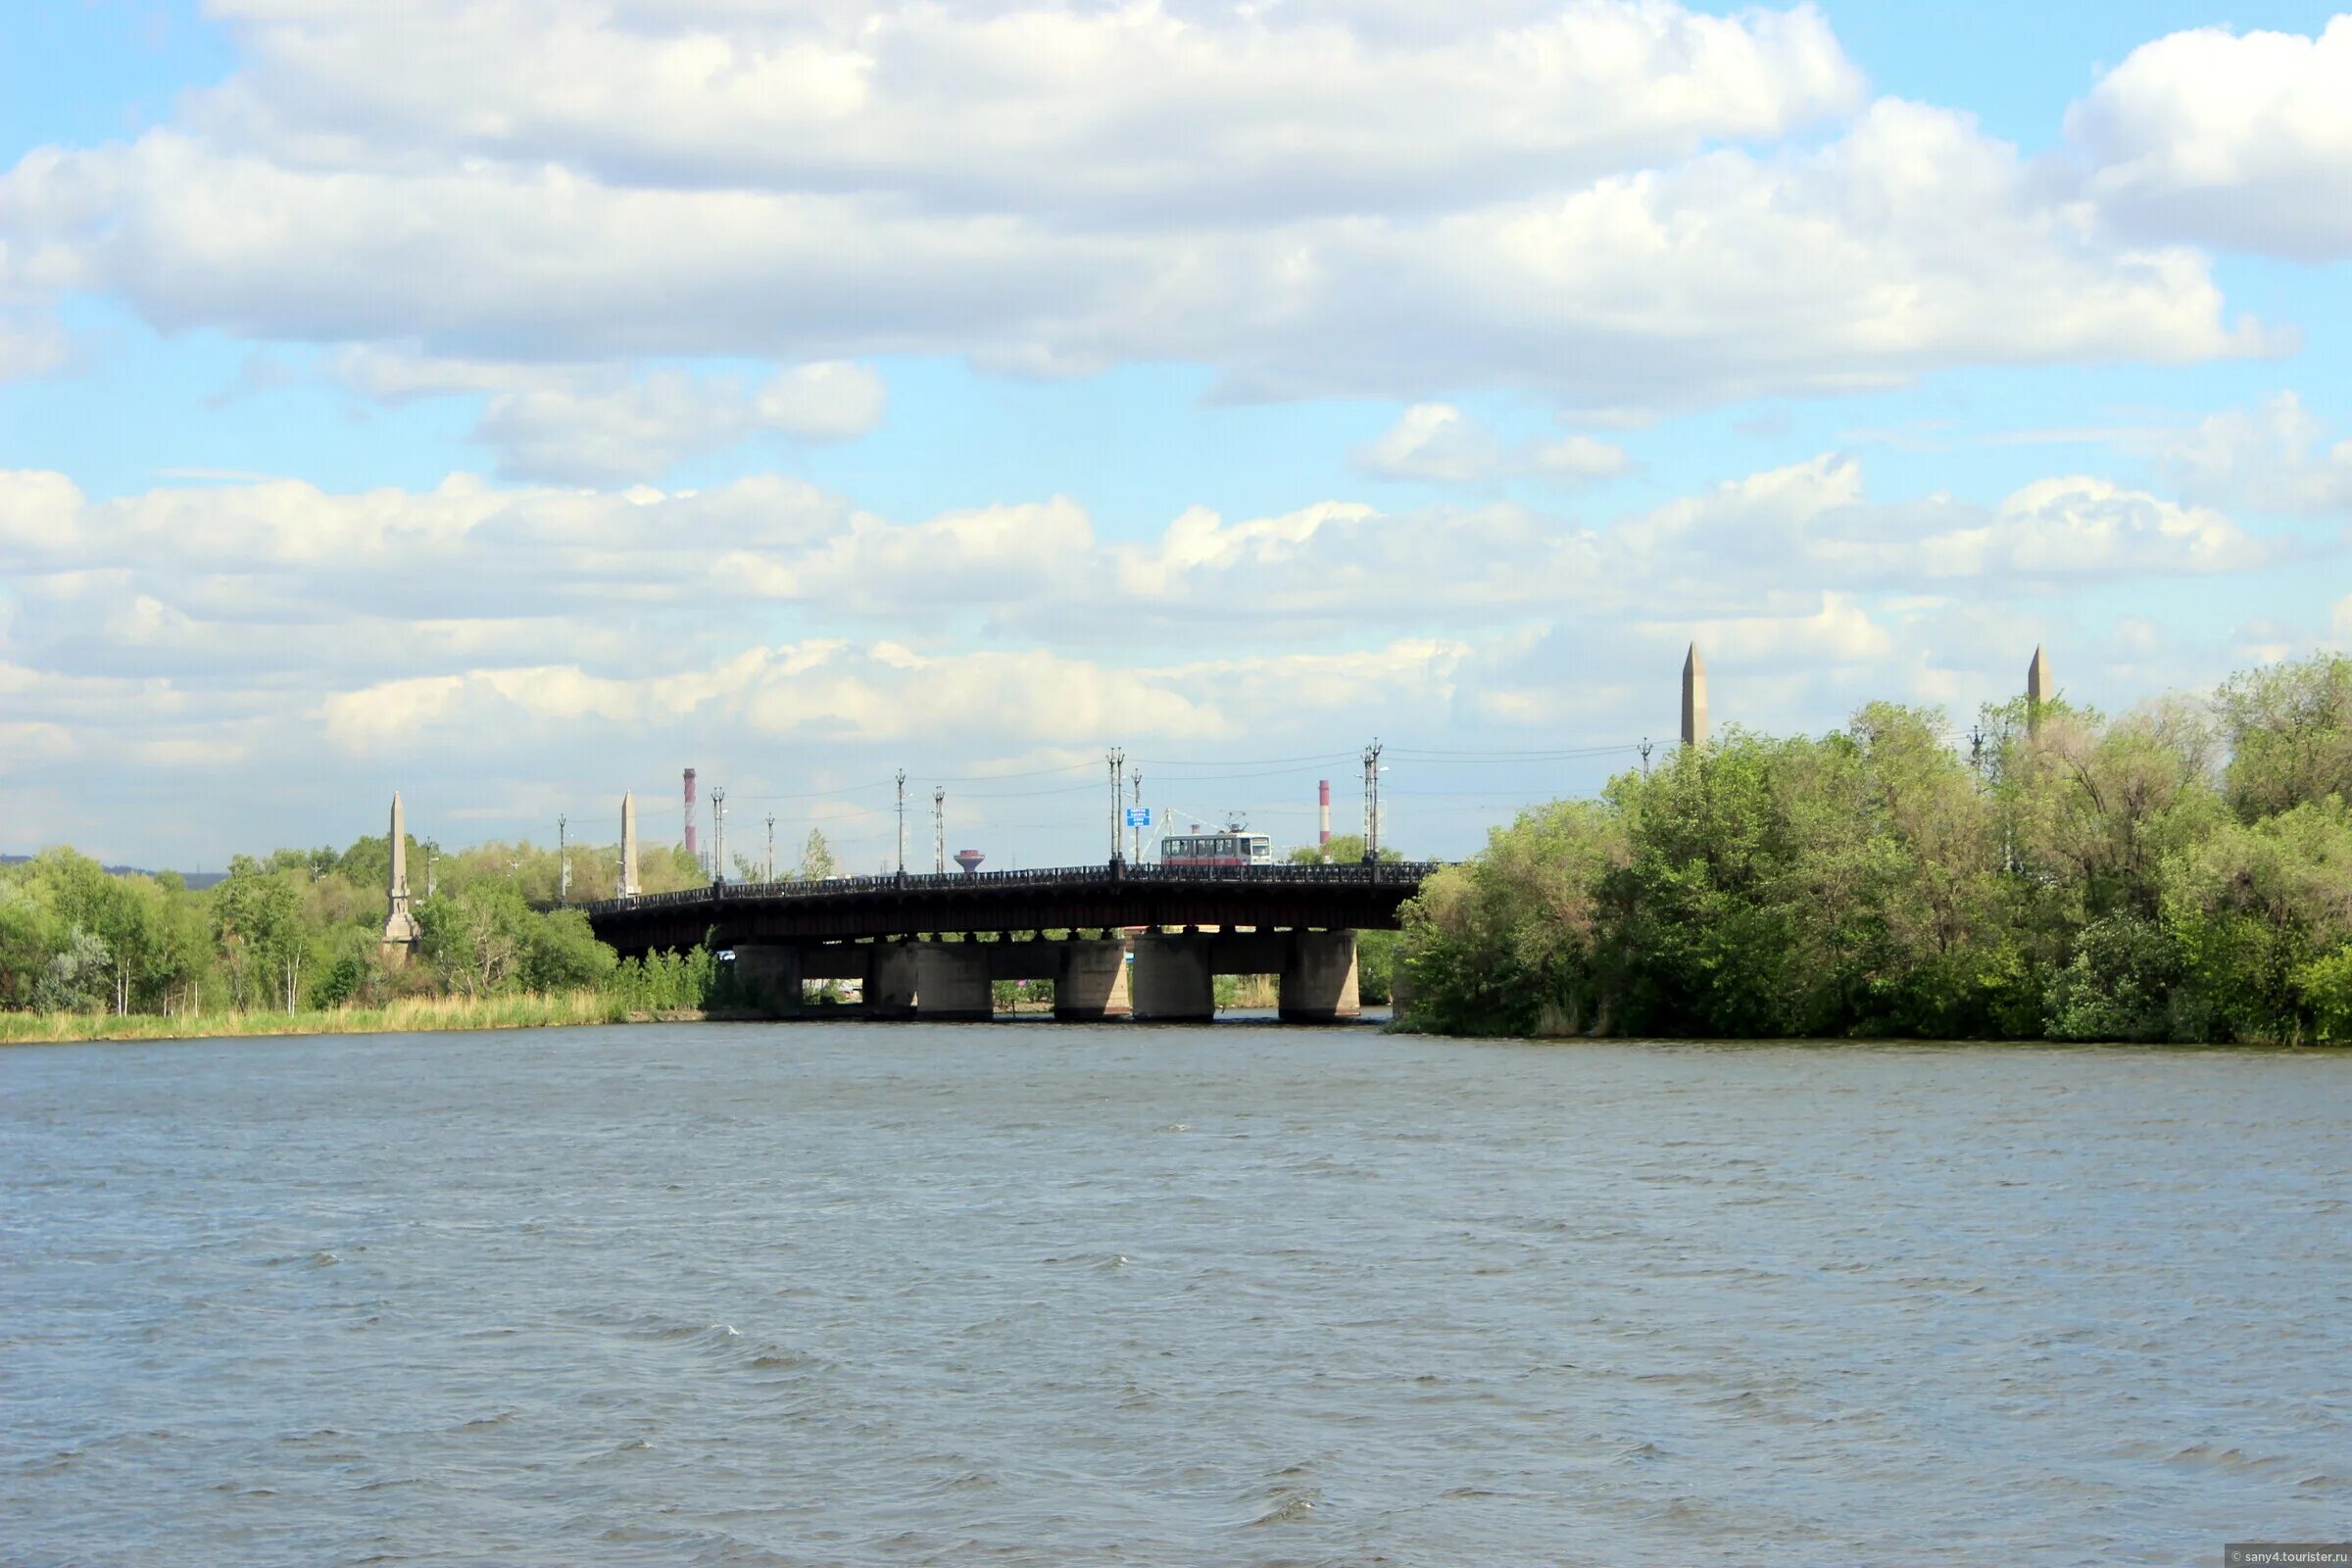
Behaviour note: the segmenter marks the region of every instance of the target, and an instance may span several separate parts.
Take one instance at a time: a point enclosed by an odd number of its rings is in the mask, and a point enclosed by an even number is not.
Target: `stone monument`
[[[388,913],[381,939],[381,956],[388,965],[396,967],[405,962],[418,942],[419,930],[410,907],[411,897],[407,879],[405,812],[400,795],[396,792],[391,804],[389,825]]]
[[[2038,734],[2043,706],[2053,698],[2055,690],[2046,654],[2041,646],[2037,645],[2029,667],[2027,678],[2028,719],[2030,736]]]
[[[1682,745],[1688,748],[1705,745],[1709,741],[1710,727],[1704,662],[1694,640],[1689,648],[1682,677]]]

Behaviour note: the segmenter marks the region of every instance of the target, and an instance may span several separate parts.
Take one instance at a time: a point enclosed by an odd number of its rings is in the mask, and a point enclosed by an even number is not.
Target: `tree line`
[[[58,848],[0,869],[0,1010],[166,1015],[326,1009],[435,994],[471,999],[599,988],[628,1009],[653,1011],[699,1006],[710,994],[715,966],[704,951],[623,961],[596,938],[575,904],[612,895],[616,881],[618,847],[576,846],[566,854],[521,843],[492,843],[452,853],[410,839],[406,857],[419,940],[410,962],[387,965],[381,952],[390,858],[389,839],[378,834],[343,849],[280,850],[265,858],[237,856],[224,879],[199,892],[175,874],[117,875],[72,849]],[[653,847],[640,856],[640,882],[649,894],[700,886],[708,875],[681,847]],[[834,858],[820,832],[810,834],[800,874],[832,875]]]
[[[1972,746],[1957,743],[1941,710],[1872,703],[1833,734],[1788,739],[1741,731],[1612,779],[1599,798],[1544,805],[1493,831],[1480,857],[1435,875],[1408,908],[1399,957],[1414,1024],[1442,1032],[1520,1035],[1832,1036],[2273,1043],[2352,1041],[2352,658],[2319,656],[2237,675],[2205,699],[2170,697],[2114,718],[2059,701],[1986,709]]]

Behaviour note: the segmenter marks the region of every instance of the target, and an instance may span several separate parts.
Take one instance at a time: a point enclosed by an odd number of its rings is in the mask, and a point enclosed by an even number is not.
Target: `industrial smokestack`
[[[684,820],[684,844],[687,855],[699,864],[697,814],[697,770],[691,766],[683,769]]]
[[[1331,789],[1328,779],[1319,781],[1318,789],[1319,801],[1319,836],[1318,843],[1325,857],[1328,860],[1328,848],[1331,837]]]

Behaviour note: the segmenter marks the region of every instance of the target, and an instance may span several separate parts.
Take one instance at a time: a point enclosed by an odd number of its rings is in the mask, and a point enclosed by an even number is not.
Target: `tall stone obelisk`
[[[1682,745],[1687,748],[1704,746],[1709,741],[1710,727],[1704,662],[1694,640],[1689,648],[1682,677]]]
[[[389,825],[388,913],[381,939],[381,956],[386,964],[397,967],[410,956],[420,935],[410,906],[411,898],[407,877],[405,812],[401,796],[396,792],[391,804]]]
[[[619,897],[637,897],[641,892],[638,869],[637,820],[632,792],[624,792],[622,808],[620,862],[616,892]]]
[[[2027,678],[2028,721],[2030,736],[2038,734],[2043,707],[2054,695],[2054,686],[2046,654],[2041,646],[2037,645],[2029,667]]]

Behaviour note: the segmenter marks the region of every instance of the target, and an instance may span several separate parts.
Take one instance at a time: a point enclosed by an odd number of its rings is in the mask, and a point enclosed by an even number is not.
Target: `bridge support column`
[[[1102,940],[1073,940],[1058,944],[1054,980],[1054,1016],[1057,1021],[1087,1022],[1128,1017],[1131,1010],[1126,942],[1118,939]]]
[[[1353,931],[1298,931],[1292,934],[1289,953],[1281,972],[1278,997],[1279,1018],[1286,1022],[1323,1023],[1351,1021],[1360,1017],[1356,937]]]
[[[803,1005],[802,954],[797,947],[780,944],[735,945],[734,974],[736,986],[747,1004],[778,1017],[797,1016]]]
[[[985,946],[972,943],[927,943],[916,948],[914,1016],[925,1020],[987,1021],[993,1017],[993,999],[990,981],[990,956]]]
[[[1136,940],[1133,984],[1133,1017],[1146,1021],[1205,1021],[1214,1017],[1214,988],[1208,938],[1199,934],[1147,936]]]
[[[868,951],[868,963],[862,991],[867,1014],[878,1017],[907,1017],[914,1016],[919,979],[919,948],[907,944],[876,943]]]

